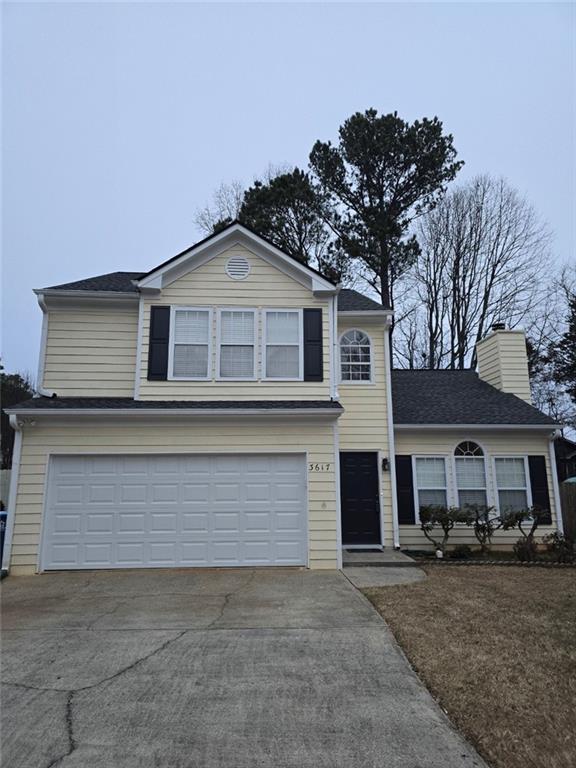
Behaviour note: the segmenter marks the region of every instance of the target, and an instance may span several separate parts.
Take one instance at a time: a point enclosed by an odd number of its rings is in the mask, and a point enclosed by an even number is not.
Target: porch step
[[[401,551],[391,549],[387,549],[378,552],[370,551],[363,552],[358,550],[352,551],[344,549],[343,554],[343,567],[392,567],[396,568],[401,567],[418,567],[416,561]]]

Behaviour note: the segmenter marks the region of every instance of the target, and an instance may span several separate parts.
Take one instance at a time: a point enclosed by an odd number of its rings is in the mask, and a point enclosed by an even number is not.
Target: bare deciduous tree
[[[543,299],[543,280],[549,265],[550,232],[529,203],[504,180],[480,175],[467,184],[454,189],[418,223],[417,234],[422,251],[411,275],[411,284],[403,303],[403,313],[410,318],[407,329],[399,329],[396,339],[396,359],[401,366],[462,369],[476,365],[475,345],[486,333],[494,322],[503,322],[513,328],[525,321]]]
[[[210,235],[220,223],[237,219],[242,205],[244,193],[244,186],[240,180],[234,180],[229,183],[221,183],[213,194],[211,203],[197,210],[194,216],[194,223],[204,235]]]

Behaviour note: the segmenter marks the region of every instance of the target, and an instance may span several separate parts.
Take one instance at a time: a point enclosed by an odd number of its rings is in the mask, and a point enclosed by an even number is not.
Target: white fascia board
[[[304,265],[293,259],[274,246],[248,230],[239,223],[229,228],[203,242],[184,251],[180,257],[156,269],[147,276],[135,283],[140,288],[159,288],[158,279],[161,281],[160,288],[168,283],[161,278],[169,272],[175,275],[181,275],[181,269],[184,265],[191,270],[195,268],[196,262],[205,263],[205,254],[209,253],[211,259],[225,249],[239,243],[249,248],[258,248],[257,254],[278,268],[282,268],[294,277],[299,276],[302,283],[303,279],[311,290],[324,290],[333,292],[337,289],[333,284],[321,277]]]
[[[70,290],[56,289],[33,289],[33,291],[38,297],[42,296],[44,300],[51,297],[60,298],[108,298],[137,301],[139,298],[139,294],[135,292],[107,291]]]
[[[444,423],[438,424],[401,424],[395,423],[394,430],[416,431],[423,430],[503,430],[511,431],[514,430],[546,430],[553,433],[558,427],[557,425],[529,424],[480,424],[476,423],[458,424],[448,424]]]
[[[354,311],[344,311],[338,310],[338,317],[347,317],[364,318],[368,317],[377,318],[392,318],[394,314],[392,310],[374,310],[360,311],[362,310]]]
[[[313,416],[339,418],[344,411],[331,408],[303,409],[283,409],[279,408],[269,409],[218,409],[196,408],[192,409],[182,408],[140,408],[136,409],[124,408],[120,409],[104,408],[56,409],[52,410],[27,408],[25,409],[6,409],[7,414],[20,417],[20,424],[25,423],[27,419],[35,420],[42,417],[52,418],[63,417],[115,417],[119,416],[136,418],[140,416],[151,417],[177,416],[200,417],[260,416],[270,417],[281,416],[289,416],[293,418],[300,415],[306,417]]]

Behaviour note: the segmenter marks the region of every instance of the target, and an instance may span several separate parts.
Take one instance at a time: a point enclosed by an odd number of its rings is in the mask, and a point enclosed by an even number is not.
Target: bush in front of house
[[[436,550],[444,554],[450,534],[456,523],[470,523],[470,516],[468,512],[458,507],[449,507],[437,505],[431,505],[420,508],[420,526],[425,536],[433,545]]]
[[[547,550],[554,562],[561,563],[574,563],[576,560],[576,555],[574,542],[561,533],[555,532],[544,537],[543,540]]]

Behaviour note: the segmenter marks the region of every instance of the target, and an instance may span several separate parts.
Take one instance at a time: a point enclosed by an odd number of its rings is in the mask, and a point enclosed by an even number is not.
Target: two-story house
[[[558,527],[558,491],[551,442],[556,425],[531,405],[523,334],[497,329],[479,345],[479,371],[391,371],[389,332],[393,312],[355,291],[341,288],[236,222],[146,273],[118,272],[36,291],[43,318],[37,397],[9,410],[16,437],[4,566],[19,574],[58,569],[230,566],[275,566],[341,567],[343,547],[425,547],[417,512],[423,504],[487,503],[497,508],[519,508],[538,504],[550,510],[550,531]],[[465,541],[469,529],[456,534]]]

